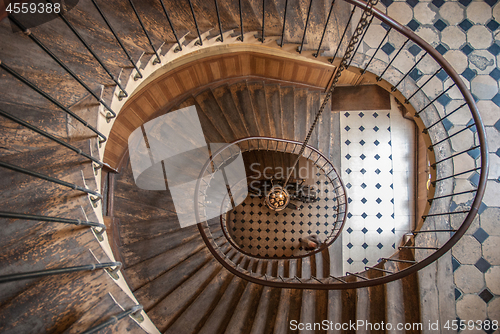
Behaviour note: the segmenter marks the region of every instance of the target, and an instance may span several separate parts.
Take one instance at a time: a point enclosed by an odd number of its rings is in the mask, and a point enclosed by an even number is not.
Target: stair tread
[[[224,116],[215,98],[210,90],[206,90],[200,94],[195,97],[198,105],[214,126],[224,139],[224,142],[230,142],[235,141],[236,137],[227,121]]]
[[[232,313],[236,304],[244,290],[246,283],[245,281],[238,277],[234,277],[217,304],[214,308],[212,314],[215,316],[210,316],[199,331],[199,334],[207,334],[211,333],[215,334],[223,332],[229,321],[230,317],[228,316],[219,316],[222,315],[228,315]]]
[[[191,304],[167,330],[165,333],[195,332],[201,328],[207,318],[211,316],[222,316],[219,314],[213,313],[213,309],[218,303],[234,276],[229,271],[222,269],[220,273],[212,279],[212,280],[208,285],[196,298]]]
[[[218,274],[222,267],[217,261],[213,260],[206,263],[195,275],[190,277],[151,309],[147,313],[148,315],[158,328],[162,332],[166,330],[172,322],[176,320],[196,297],[200,294],[213,278]]]
[[[88,221],[98,222],[96,214],[88,196],[82,195],[75,197],[73,190],[61,196],[57,197],[57,201],[48,202],[44,200],[45,206],[42,210],[40,205],[36,207],[36,202],[32,204],[36,211],[23,210],[17,207],[18,212],[73,219],[79,219],[83,221],[90,220]],[[59,231],[71,231],[74,225],[71,224],[18,219],[8,219],[2,218],[3,232],[0,237],[0,241],[5,249],[7,249],[19,240],[28,240],[35,237],[39,238],[53,234]]]
[[[293,140],[295,139],[295,120],[294,122],[295,104],[294,100],[295,88],[293,87],[280,87],[281,94],[282,122],[283,132],[281,138]]]
[[[136,264],[125,269],[127,281],[132,291],[134,291],[153,281],[158,277],[199,251],[205,247],[205,244],[200,240],[196,241],[192,241],[170,250],[171,251],[164,252],[154,257]]]
[[[266,98],[266,104],[268,108],[270,116],[269,120],[271,137],[283,138],[283,132],[281,118],[282,120],[282,112],[281,99],[280,86],[276,84],[271,85],[267,84],[264,86]]]
[[[245,119],[240,111],[240,106],[237,105],[237,101],[234,98],[231,91],[227,85],[223,85],[213,89],[213,93],[215,97],[218,102],[222,112],[224,116],[227,120],[236,138],[241,138],[248,137],[249,133],[247,125],[245,123]]]
[[[260,81],[258,82],[248,82],[247,85],[252,99],[252,103],[256,117],[257,124],[260,131],[260,135],[272,137],[273,135],[272,131],[270,127],[270,119],[268,107],[266,101],[265,84]]]
[[[234,312],[230,320],[226,329],[225,333],[233,333],[248,332],[251,328],[254,317],[258,303],[260,299],[260,295],[262,291],[262,286],[252,283],[248,283],[239,301],[234,310]]]
[[[74,320],[79,318],[106,293],[117,293],[122,290],[103,269],[92,271],[80,272],[43,277],[34,281],[23,291],[0,306],[0,322],[4,324],[2,332],[7,333],[22,332],[26,333],[37,332],[62,332],[71,325]],[[97,263],[89,251],[82,255],[80,263]],[[11,289],[17,282],[4,284],[5,289]],[[39,321],[41,316],[45,321]],[[24,312],[18,312],[20,308]],[[57,317],[52,316],[57,313]]]
[[[130,244],[124,244],[121,248],[121,255],[125,262],[126,266],[131,266],[154,257],[160,254],[175,248],[184,243],[194,242],[200,238],[197,226],[189,226],[172,233],[161,235],[155,238],[151,238],[146,242],[141,242],[141,241]]]
[[[229,86],[235,105],[237,108],[238,113],[243,120],[247,131],[247,136],[260,136],[264,133],[262,129],[260,129],[257,119],[257,114],[253,105],[253,101],[252,101],[246,81],[242,81]]]
[[[116,316],[125,311],[119,305],[111,294],[106,294],[80,318],[72,324],[69,328],[65,330],[63,334],[73,334],[80,333],[104,322],[111,318],[112,316]],[[115,324],[111,324],[98,333],[121,333],[125,332],[130,333],[145,333],[145,331],[134,321],[129,317],[124,317]]]
[[[300,142],[304,142],[305,137],[309,130],[311,123],[309,122],[310,116],[309,114],[310,110],[310,106],[308,105],[308,101],[309,91],[305,89],[297,89],[297,87],[294,91],[294,112],[293,116],[294,122],[294,137],[293,139]]]
[[[220,133],[218,128],[214,126],[212,119],[206,115],[193,97],[189,97],[183,102],[179,106],[179,108],[193,105],[196,106],[198,116],[205,136],[208,142],[216,143],[220,143],[225,142],[224,138]]]

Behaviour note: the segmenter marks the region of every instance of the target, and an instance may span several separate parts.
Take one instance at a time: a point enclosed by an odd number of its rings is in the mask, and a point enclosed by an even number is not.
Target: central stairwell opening
[[[0,328],[6,333],[68,333],[106,329],[112,332],[187,333],[288,333],[292,322],[317,323],[326,320],[340,324],[356,320],[397,323],[417,323],[445,315],[418,292],[422,282],[432,286],[423,292],[436,291],[437,275],[447,276],[451,268],[447,253],[470,226],[480,206],[487,178],[488,162],[484,128],[471,92],[441,54],[411,31],[373,7],[374,1],[309,2],[307,6],[297,1],[176,1],[89,1],[43,25],[28,29],[16,15],[0,22],[2,38],[9,42],[0,51],[2,102],[2,177],[4,188],[0,216],[5,226],[2,236]],[[203,161],[200,174],[214,174],[225,160],[222,153],[238,146],[238,157],[275,169],[300,156],[299,167],[307,165],[316,172],[308,182],[328,182],[335,194],[333,220],[325,217],[330,232],[316,251],[279,257],[254,255],[232,240],[243,235],[231,234],[230,215],[245,216],[236,204],[231,212],[207,217],[203,195],[207,188],[199,178],[194,190],[194,207],[189,212],[179,212],[167,180],[160,174],[162,190],[145,190],[138,187],[128,140],[133,131],[145,132],[146,123],[158,117],[193,106],[196,110],[206,143],[219,143]],[[390,255],[361,260],[347,270],[345,254],[353,243],[347,239],[349,214],[355,216],[363,200],[353,188],[369,183],[343,182],[358,170],[344,164],[354,156],[348,128],[376,128],[388,109],[415,124],[415,207],[406,230],[399,234]],[[375,87],[390,95],[390,108],[352,109],[342,103],[341,86],[359,92]],[[399,50],[389,57],[379,53],[385,38],[397,38]],[[191,226],[181,227],[180,214],[192,215]],[[386,212],[372,212],[376,219],[386,219]],[[378,152],[358,153],[377,160]],[[279,241],[288,237],[270,230]],[[451,294],[441,289],[440,302]],[[25,33],[12,33],[10,23]],[[293,195],[311,200],[310,193]],[[391,199],[377,196],[384,204]],[[223,197],[216,205],[224,208]],[[403,175],[406,169],[391,171]],[[374,147],[383,142],[375,138]]]

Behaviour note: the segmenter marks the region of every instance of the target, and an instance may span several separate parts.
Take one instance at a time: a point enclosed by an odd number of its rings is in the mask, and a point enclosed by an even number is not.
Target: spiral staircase
[[[112,1],[82,0],[70,11],[53,20],[28,29],[16,15],[1,21],[0,77],[2,142],[0,154],[2,193],[1,207],[0,326],[2,333],[160,333],[334,333],[340,328],[293,329],[290,322],[343,324],[358,321],[417,324],[450,315],[444,296],[436,306],[429,296],[439,288],[437,276],[450,274],[450,265],[439,261],[463,235],[479,210],[487,176],[488,160],[484,130],[474,99],[454,70],[435,49],[409,30],[361,1],[242,0],[238,1]],[[145,191],[136,186],[128,150],[128,135],[151,119],[188,106],[196,106],[207,142],[236,144],[247,159],[273,167],[290,165],[323,102],[326,108],[302,157],[311,161],[335,183],[339,212],[333,232],[340,233],[346,219],[348,193],[336,171],[340,160],[330,104],[342,98],[333,87],[376,85],[389,92],[420,131],[424,157],[418,184],[427,184],[420,192],[415,226],[403,239],[393,255],[358,273],[343,272],[333,260],[341,248],[334,238],[325,247],[302,256],[273,259],[254,257],[242,252],[230,239],[220,218],[202,219],[202,208],[195,199],[196,225],[180,228],[170,191]],[[381,45],[368,55],[359,46],[375,25],[383,27],[388,34],[376,37]],[[390,31],[401,38],[401,49],[388,60],[378,52]],[[397,63],[397,56],[412,44],[424,51],[410,65]],[[460,101],[453,113],[445,113],[436,102],[448,94]],[[449,132],[446,119],[452,115],[463,114],[467,122]],[[449,85],[443,90],[427,89],[434,77],[449,76]],[[414,81],[413,71],[423,62],[430,71],[426,81]],[[479,157],[474,166],[454,164],[471,151]],[[477,173],[477,188],[463,188],[463,179]],[[356,33],[359,17],[368,8],[362,29]],[[223,148],[211,156],[207,166],[222,156]],[[269,158],[273,152],[282,154],[279,159]],[[407,328],[405,332],[422,332],[418,328]],[[435,264],[436,272],[425,270]],[[342,332],[355,332],[350,326]],[[377,331],[362,328],[358,332]]]

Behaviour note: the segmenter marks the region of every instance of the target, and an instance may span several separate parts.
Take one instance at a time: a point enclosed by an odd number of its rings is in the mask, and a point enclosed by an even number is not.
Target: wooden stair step
[[[234,277],[229,271],[222,269],[218,275],[214,277],[208,285],[197,297],[193,302],[167,330],[166,333],[197,332],[203,325],[207,319],[212,316],[218,317],[222,315],[213,312],[214,309],[223,295]]]
[[[13,207],[18,212],[37,214],[44,211],[55,211],[53,207],[69,205],[61,199],[70,200],[74,198],[77,202],[78,197],[89,197],[86,193],[78,190],[74,190],[68,187],[46,180],[8,170],[2,170],[3,179],[0,183],[5,186],[4,191],[0,196],[2,210],[7,211],[12,211]],[[68,171],[67,178],[73,184],[84,187],[82,172],[78,170]],[[97,189],[90,189],[94,191]]]
[[[355,290],[357,302],[356,300],[356,320],[370,321],[371,304],[367,302],[370,298],[368,288],[360,288]],[[356,332],[363,333],[371,333],[365,326],[360,326]]]
[[[230,319],[230,316],[236,306],[238,301],[246,286],[247,282],[238,277],[234,276],[227,288],[215,307],[213,309],[212,315],[208,318],[199,332],[199,334],[216,334],[224,332]]]
[[[109,260],[91,229],[88,227],[80,227],[74,226],[59,230],[54,233],[40,236],[34,233],[25,238],[18,240],[17,247],[4,248],[2,258],[0,258],[0,274],[5,275],[5,274],[18,273],[41,270],[57,267],[61,265],[61,259],[72,266],[82,265],[87,263],[80,263],[80,254],[90,251],[96,256],[99,261],[106,262]]]
[[[115,216],[121,220],[122,224],[131,224],[136,223],[140,221],[152,219],[165,219],[169,221],[177,219],[176,213],[163,208],[159,208],[155,206],[150,206],[146,204],[142,204],[138,203],[133,199],[131,200],[124,198],[125,196],[117,194],[115,201],[115,209],[114,207]]]
[[[2,157],[2,161],[18,166],[54,177],[60,178],[64,178],[67,172],[72,169],[85,169],[85,166],[93,166],[89,159],[77,154],[69,149],[58,144],[54,144],[46,147],[27,152],[23,152],[5,157]],[[97,148],[95,139],[86,140],[70,143],[75,147],[82,150],[83,152],[98,158]]]
[[[136,224],[132,223],[122,224],[118,222],[120,234],[120,241],[122,245],[131,244],[156,238],[163,235],[176,232],[181,229],[177,220],[176,219],[159,218],[155,219],[150,219],[142,221],[141,224]]]
[[[226,329],[225,333],[239,333],[248,332],[251,330],[252,324],[261,295],[263,286],[252,283],[248,283],[234,311]]]
[[[211,90],[206,90],[200,94],[195,97],[196,102],[200,108],[210,120],[211,122],[224,139],[224,142],[231,142],[235,140],[236,136],[230,126],[223,114]]]
[[[278,307],[280,294],[281,289],[273,288],[264,285],[261,295],[255,316],[250,333],[253,334],[272,333],[273,327],[275,320],[277,312],[276,311]],[[269,264],[265,272],[269,276],[273,276],[273,266]]]
[[[294,95],[294,111],[293,118],[295,126],[294,131],[294,140],[301,142],[303,142],[309,130],[309,110],[308,106],[309,92],[307,89],[301,89],[295,88]]]
[[[295,87],[281,87],[281,96],[282,118],[281,117],[283,132],[281,138],[295,140],[295,122],[294,118],[295,108]],[[297,124],[298,127],[301,124]]]
[[[326,318],[329,322],[333,322],[334,324],[342,322],[342,295],[341,290],[327,290],[328,297],[327,312],[327,318]],[[337,333],[338,331],[334,329],[328,328],[327,334]]]
[[[193,97],[189,97],[178,106],[181,108],[193,105],[196,106],[198,117],[204,133],[208,143],[212,142],[213,143],[222,143],[226,141],[219,131],[219,129],[213,124],[213,120],[205,114],[201,108]]]
[[[130,244],[126,244],[121,246],[121,255],[127,267],[130,267],[141,262],[155,257],[162,253],[169,251],[185,243],[195,242],[200,239],[197,226],[188,226],[190,227],[182,228],[175,232],[158,236],[159,237],[148,239],[146,243],[141,241]]]
[[[252,0],[242,0],[242,12],[245,13],[245,17],[244,22],[245,31],[253,31],[260,30],[261,26],[261,16],[259,16],[256,12],[257,6],[254,7],[252,4]]]
[[[163,210],[164,211],[175,212],[175,207],[171,196],[169,190],[159,191],[147,190],[141,189],[135,185],[135,182],[129,183],[125,180],[118,178],[115,184],[115,198],[116,203],[122,199],[127,202],[132,200],[136,203]],[[172,218],[171,214],[168,218]]]
[[[116,294],[122,291],[105,270],[101,269],[93,271],[88,271],[43,277],[34,281],[21,292],[0,304],[0,323],[4,324],[2,328],[2,333],[62,332],[70,326],[77,319],[81,317],[103,296],[109,293]],[[90,253],[86,252],[82,256],[80,263],[92,264],[97,262]],[[4,284],[3,289],[12,289],[17,282]],[[123,305],[127,307],[132,305]]]
[[[152,281],[180,263],[184,261],[200,251],[202,249],[206,247],[202,240],[196,240],[183,244],[178,247],[174,248],[167,252],[162,253],[154,257],[127,268],[125,270],[127,281],[132,291],[136,290],[148,283]]]
[[[286,21],[287,23],[287,27],[285,30],[285,43],[300,43],[302,39],[305,20],[305,18],[302,12],[303,11],[300,0],[289,0],[288,4]]]
[[[74,219],[79,219],[83,221],[88,221],[98,222],[96,214],[88,196],[84,195],[74,196],[74,192],[72,191],[57,197],[57,201],[48,202],[46,201],[37,206],[35,212],[30,212],[21,208],[15,208],[22,213],[28,213],[46,216]],[[56,233],[58,231],[71,230],[74,225],[63,223],[18,219],[9,219],[1,218],[3,231],[0,237],[0,241],[6,250],[20,240],[33,240]],[[37,204],[33,202],[33,207]],[[41,206],[46,203],[44,207]]]
[[[246,81],[242,81],[229,86],[234,102],[237,107],[237,110],[241,118],[244,120],[245,126],[247,129],[248,136],[261,136],[265,133],[260,127],[257,119],[258,115],[255,109]]]
[[[272,137],[273,135],[270,124],[270,117],[266,99],[265,85],[262,81],[256,82],[247,82],[247,86],[250,94],[253,107],[255,112],[255,116],[259,130],[260,136],[268,136]]]
[[[57,137],[67,138],[68,134],[66,124],[67,117],[64,112],[49,105],[43,107],[38,105],[36,107],[22,103],[14,102],[3,102],[2,106],[2,110],[10,114],[27,122],[32,125]],[[2,148],[0,155],[7,155],[39,149],[48,146],[55,145],[55,142],[38,134],[27,128],[5,118],[0,115],[0,129],[3,134],[2,141]]]
[[[148,315],[160,331],[164,332],[172,322],[176,320],[185,310],[207,286],[211,281],[220,271],[222,267],[216,260],[213,260],[208,262],[194,275],[187,279],[183,284],[178,287],[146,313],[149,314]]]
[[[300,323],[307,323],[311,324],[315,322],[316,318],[316,291],[312,290],[302,290],[302,301],[300,313]],[[313,330],[304,329],[299,331],[299,333],[310,334],[317,332]]]
[[[188,279],[199,271],[207,263],[212,260],[207,250],[201,250],[186,259],[159,276],[154,278],[149,282],[133,292],[138,300],[144,307],[147,312],[151,309],[173,291],[184,283]]]
[[[279,298],[280,302],[277,309],[277,314],[275,319],[274,330],[273,334],[284,334],[288,333],[289,325],[290,327],[289,318],[289,313],[291,305],[291,299],[292,289],[281,289]]]
[[[118,315],[124,311],[120,305],[116,301],[111,294],[106,294],[78,320],[74,322],[71,326],[62,333],[65,334],[75,334],[80,333],[104,322],[108,320],[112,317]],[[114,333],[146,333],[137,323],[128,316],[118,321],[118,323],[110,325],[99,332]]]
[[[237,104],[228,85],[223,85],[216,88],[212,89],[213,94],[218,102],[224,116],[227,120],[237,139],[238,138],[243,138],[249,136],[249,130],[245,122],[245,118],[239,110],[239,106]]]
[[[283,138],[282,115],[281,99],[280,86],[276,84],[271,85],[267,83],[264,88],[265,89],[266,103],[268,109],[269,115],[269,119],[270,133],[271,137]]]

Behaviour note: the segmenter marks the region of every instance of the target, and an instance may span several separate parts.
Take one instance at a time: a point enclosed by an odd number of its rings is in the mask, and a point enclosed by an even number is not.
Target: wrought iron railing
[[[344,185],[336,169],[330,161],[319,151],[315,148],[308,145],[301,156],[306,159],[314,166],[315,176],[319,173],[321,177],[325,177],[328,181],[328,188],[335,193],[330,199],[335,202],[334,211],[330,219],[326,219],[322,225],[327,225],[326,230],[330,231],[329,232],[319,248],[312,251],[306,251],[296,255],[288,256],[281,256],[280,259],[303,258],[321,252],[329,247],[338,238],[342,231],[346,221],[346,217],[348,210],[348,204],[346,190]],[[207,169],[207,173],[213,168],[215,172],[228,162],[244,152],[257,151],[282,154],[287,153],[294,156],[299,153],[302,143],[297,141],[266,137],[248,137],[236,141],[225,146],[213,154],[209,164],[212,168]],[[231,232],[228,230],[227,217],[225,213],[231,211],[227,208],[231,205],[230,196],[226,195],[220,204],[221,213],[220,217],[222,230],[229,243],[240,252],[252,257],[260,257],[256,255],[246,252],[240,248],[231,236]],[[253,175],[248,175],[247,177],[237,182],[245,185],[243,189],[247,189],[249,180],[255,180]],[[205,224],[207,234],[211,236],[211,225]],[[209,187],[209,183],[202,182],[204,190]],[[204,202],[200,201],[202,210]],[[233,197],[238,197],[237,194],[232,194]],[[223,252],[218,247],[219,254]],[[236,186],[236,190],[243,187]],[[323,183],[321,187],[326,187]]]
[[[409,252],[416,260],[401,259],[397,254],[390,258],[382,258],[377,267],[367,267],[367,271],[375,270],[384,274],[378,278],[369,278],[366,273],[353,273],[343,277],[315,278],[307,279],[276,277],[270,278],[266,274],[259,276],[254,273],[245,273],[228,264],[218,252],[201,224],[200,230],[214,256],[231,272],[250,281],[257,283],[279,287],[317,289],[341,289],[362,287],[385,283],[407,276],[425,267],[446,253],[464,234],[472,222],[480,207],[485,188],[488,170],[488,153],[484,127],[473,97],[460,77],[440,53],[413,32],[376,9],[370,9],[369,26],[360,39],[348,66],[351,71],[359,72],[393,93],[408,106],[410,115],[414,117],[420,129],[429,138],[428,155],[431,161],[431,182],[428,194],[428,205],[408,240],[400,246],[400,251]],[[16,19],[11,17],[11,22],[20,29],[108,111],[108,120],[117,116],[108,103],[98,95],[71,69],[44,44]],[[105,141],[107,137],[27,79],[17,73],[5,64],[0,62],[0,67],[86,126]],[[374,23],[373,18],[380,20],[388,29],[375,52],[370,56],[358,53],[360,44]],[[405,37],[405,41],[388,62],[376,57],[383,43],[391,32]],[[345,0],[354,7],[330,63],[337,65],[344,41],[350,34],[352,18],[357,6],[365,11],[367,4],[359,0]],[[395,64],[402,51],[410,46],[416,45],[425,52],[406,70],[398,69]],[[101,162],[83,153],[78,149],[19,119],[2,113],[6,117],[90,159],[102,167]],[[422,83],[411,75],[424,59],[439,67]],[[458,106],[452,112],[445,112],[438,104],[452,92],[460,97]],[[453,82],[437,94],[427,89],[432,79],[448,77]],[[133,3],[128,0],[150,44],[156,58],[153,64],[159,64],[161,59]],[[285,1],[282,34],[278,45],[284,47],[289,3]],[[460,170],[457,159],[467,155],[473,158],[473,167]],[[383,265],[388,262],[399,262],[409,265],[396,272],[383,269]],[[135,80],[143,76],[118,36],[112,32],[136,70]],[[453,181],[471,176],[471,189],[458,189]],[[241,0],[239,0],[240,41],[244,42],[244,21]],[[465,124],[458,124],[456,129],[450,126],[450,120],[458,115],[471,120]],[[451,201],[468,194],[473,197],[467,202],[457,204]],[[183,49],[166,11],[163,5],[167,18],[176,38],[178,51]],[[323,40],[323,36],[313,57],[319,57]],[[262,20],[261,39],[265,40],[265,20]],[[25,215],[21,218],[43,220],[42,216],[31,216]],[[223,27],[219,24],[221,43],[223,40]],[[200,30],[196,29],[201,46],[202,40]],[[304,55],[303,40],[298,50]],[[19,214],[7,212],[2,214],[6,217]],[[191,5],[193,18],[196,22],[196,13]],[[323,32],[331,20],[329,15]],[[308,20],[304,29],[304,37],[308,27]],[[81,223],[75,219],[66,223]],[[101,16],[106,20],[105,15],[100,11]],[[45,217],[56,221],[54,217]],[[110,75],[117,85],[116,79]],[[467,133],[465,140],[461,138]],[[113,31],[107,20],[108,27]],[[89,224],[95,227],[103,226]]]
[[[113,316],[101,323],[81,333],[84,334],[88,334],[97,333],[102,330],[110,326],[117,324],[121,320],[128,316],[133,318],[140,322],[144,320],[141,314],[143,307],[142,305],[136,305],[131,308],[122,312],[117,315]]]
[[[409,116],[413,117],[418,127],[430,142],[427,153],[431,168],[429,175],[431,179],[427,197],[428,205],[418,217],[412,233],[406,235],[396,253],[388,258],[381,258],[378,264],[358,273],[346,273],[345,277],[308,278],[288,277],[271,277],[266,274],[257,274],[249,272],[230,262],[227,254],[220,252],[207,233],[207,227],[200,216],[200,231],[211,252],[226,268],[236,275],[253,282],[276,287],[310,289],[341,289],[371,286],[396,280],[416,272],[433,262],[446,253],[461,238],[472,222],[479,209],[485,188],[488,169],[487,146],[484,127],[473,97],[463,82],[453,68],[440,53],[412,31],[393,20],[375,8],[369,9],[371,17],[347,65],[354,72],[359,68],[362,75],[390,91],[407,107]],[[358,53],[359,46],[369,31],[375,17],[388,29],[379,46],[371,56]],[[388,62],[378,58],[377,54],[390,32],[404,36],[404,42]],[[401,69],[395,66],[397,59],[403,51],[415,45],[424,52],[408,69]],[[422,83],[412,75],[424,58],[428,62],[425,67],[436,66],[436,70]],[[436,78],[443,80],[450,78],[451,83],[445,84],[446,88],[436,93],[426,89],[429,82]],[[454,100],[459,100],[458,107],[447,114],[440,105],[451,99],[447,94],[454,93]],[[471,189],[456,191],[455,179],[466,178],[475,180],[469,184]],[[473,167],[462,170],[457,158],[467,154],[471,156]],[[449,118],[459,115],[470,120],[467,124],[457,124],[456,129],[450,126]],[[349,24],[356,7],[367,10],[367,4],[359,0],[345,0],[354,5]],[[396,271],[384,269],[387,263],[396,262],[402,264]],[[334,56],[340,52],[343,38],[349,34],[350,25],[347,25]],[[458,198],[465,195],[473,195],[472,200],[457,204],[452,199],[459,202]],[[334,57],[331,61],[335,66],[338,58]],[[284,33],[279,45],[283,47]],[[286,16],[283,20],[285,26]],[[466,134],[465,138],[459,137]]]

